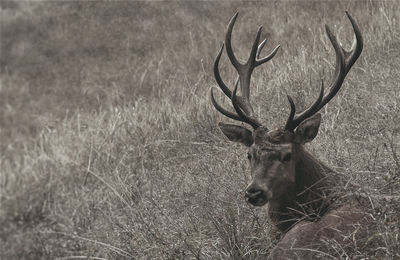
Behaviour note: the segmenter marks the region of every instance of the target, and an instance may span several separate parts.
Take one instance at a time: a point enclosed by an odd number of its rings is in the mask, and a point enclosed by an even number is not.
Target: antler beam
[[[222,46],[216,57],[214,64],[214,74],[218,85],[227,97],[230,98],[237,114],[235,114],[225,109],[216,102],[213,93],[213,88],[211,91],[211,100],[216,109],[227,117],[250,124],[255,129],[261,126],[261,124],[254,115],[254,111],[250,103],[250,81],[253,70],[258,66],[263,64],[273,58],[277,52],[280,46],[279,45],[268,55],[260,59],[259,56],[267,40],[266,38],[259,44],[262,28],[261,26],[259,28],[248,59],[246,63],[240,63],[233,52],[231,41],[233,28],[238,15],[238,11],[231,19],[228,25],[225,40],[226,50],[228,57],[238,74],[238,79],[236,80],[234,93],[229,89],[223,81],[219,72],[219,63],[224,47],[224,43]],[[238,83],[240,83],[242,96],[236,96]]]

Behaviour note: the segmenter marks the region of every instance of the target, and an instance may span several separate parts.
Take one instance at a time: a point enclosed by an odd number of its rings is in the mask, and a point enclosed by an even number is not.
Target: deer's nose
[[[260,189],[254,188],[250,188],[245,191],[245,197],[249,199],[255,199],[253,198],[261,197],[262,194],[263,196],[264,191]]]
[[[253,185],[252,185],[248,187],[245,192],[245,196],[248,202],[253,205],[256,206],[261,206],[267,203],[268,200],[266,192],[264,190]]]

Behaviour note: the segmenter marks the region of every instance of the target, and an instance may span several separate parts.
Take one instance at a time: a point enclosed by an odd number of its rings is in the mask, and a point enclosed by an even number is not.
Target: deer
[[[323,80],[318,97],[308,108],[301,112],[297,112],[295,103],[290,95],[286,95],[290,106],[290,112],[284,127],[272,130],[263,125],[255,114],[250,101],[250,79],[255,68],[271,60],[279,50],[280,45],[276,46],[267,56],[260,58],[261,51],[266,43],[267,37],[260,43],[262,27],[259,28],[252,46],[248,60],[244,63],[238,60],[233,51],[231,42],[233,28],[239,13],[234,14],[228,25],[224,41],[215,59],[213,69],[216,82],[220,89],[229,99],[235,112],[230,111],[217,103],[214,93],[215,86],[210,91],[211,101],[216,110],[228,118],[241,122],[249,126],[251,130],[242,125],[230,124],[220,122],[218,125],[223,134],[231,141],[240,143],[248,147],[248,158],[251,174],[251,180],[244,193],[245,198],[248,203],[256,207],[267,205],[269,218],[282,233],[281,239],[270,253],[269,259],[307,259],[323,253],[321,247],[322,241],[329,239],[343,240],[343,232],[357,225],[364,216],[363,211],[357,201],[349,199],[346,203],[337,203],[337,197],[333,196],[338,181],[336,172],[318,160],[304,149],[304,145],[314,139],[317,135],[321,120],[320,110],[338,93],[348,72],[359,57],[363,48],[363,38],[357,23],[346,10],[346,15],[350,21],[354,34],[353,44],[350,50],[345,50],[332,32],[329,26],[325,24],[325,31],[334,49],[337,63],[326,94]],[[219,63],[225,45],[228,58],[238,74],[232,92],[222,79],[219,70]],[[240,84],[241,97],[238,94],[238,88]]]

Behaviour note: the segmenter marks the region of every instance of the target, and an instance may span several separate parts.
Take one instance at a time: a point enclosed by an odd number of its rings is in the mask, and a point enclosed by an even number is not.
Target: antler
[[[250,124],[255,129],[261,126],[261,124],[254,115],[254,111],[250,103],[249,97],[250,95],[250,81],[253,70],[258,66],[268,61],[274,57],[280,47],[279,45],[267,56],[263,58],[259,58],[260,53],[268,39],[265,39],[259,44],[262,27],[259,27],[256,38],[254,42],[248,59],[246,63],[240,63],[235,56],[233,52],[231,42],[232,31],[239,12],[236,12],[229,22],[225,38],[226,50],[228,56],[232,64],[238,73],[238,75],[233,92],[229,89],[223,81],[219,73],[219,62],[224,48],[223,44],[214,62],[214,72],[215,78],[220,88],[231,100],[234,108],[237,114],[235,114],[221,107],[216,101],[213,94],[213,89],[211,89],[211,99],[212,103],[216,109],[227,117]],[[239,81],[240,83],[242,96],[237,96],[237,89]]]
[[[324,97],[324,86],[323,81],[321,88],[319,97],[311,106],[299,114],[295,114],[296,109],[292,98],[288,95],[288,100],[290,104],[291,108],[290,114],[285,126],[285,130],[292,131],[304,120],[310,117],[316,113],[334,97],[339,90],[347,74],[362,52],[363,46],[363,41],[361,33],[357,24],[350,14],[346,10],[346,13],[353,27],[355,37],[354,38],[351,50],[347,51],[343,49],[337,39],[332,33],[328,25],[325,25],[326,32],[332,45],[333,45],[336,55],[336,64],[334,76],[329,87],[330,91]]]

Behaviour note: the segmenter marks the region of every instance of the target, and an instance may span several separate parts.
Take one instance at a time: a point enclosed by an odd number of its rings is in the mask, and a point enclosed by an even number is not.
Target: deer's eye
[[[285,162],[289,162],[291,159],[291,153],[289,152],[290,153],[285,153],[282,158],[282,161]]]

